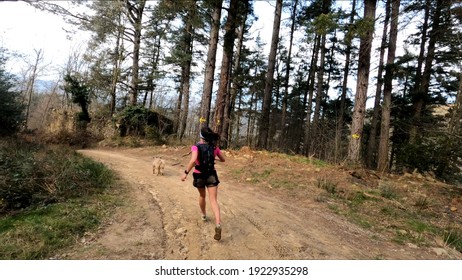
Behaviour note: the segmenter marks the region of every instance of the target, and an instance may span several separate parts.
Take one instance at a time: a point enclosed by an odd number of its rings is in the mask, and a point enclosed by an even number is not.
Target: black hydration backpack
[[[198,148],[198,159],[200,164],[195,166],[195,168],[204,174],[212,174],[215,169],[214,166],[215,157],[214,153],[215,147],[206,143],[202,144],[198,143],[196,145]]]

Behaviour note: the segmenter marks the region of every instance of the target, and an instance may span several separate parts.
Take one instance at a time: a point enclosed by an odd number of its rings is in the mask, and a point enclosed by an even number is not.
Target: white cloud
[[[38,10],[24,2],[19,1],[7,2],[0,2],[0,45],[10,50],[28,57],[33,57],[36,50],[42,49],[44,52],[44,63],[52,65],[63,65],[67,59],[72,47],[80,39],[71,40],[67,38],[68,35],[64,29],[65,25],[62,18],[56,15]],[[16,59],[9,65],[13,71],[19,71],[24,65],[24,59]]]

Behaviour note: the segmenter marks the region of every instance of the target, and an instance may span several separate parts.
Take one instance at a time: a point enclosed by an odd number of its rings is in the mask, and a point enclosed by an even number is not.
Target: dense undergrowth
[[[117,199],[108,191],[114,180],[114,174],[102,164],[91,160],[66,147],[58,146],[51,147],[32,143],[15,138],[0,139],[0,259],[44,259],[52,256],[56,250],[71,245],[86,232],[95,228],[99,225],[111,206],[117,203]]]

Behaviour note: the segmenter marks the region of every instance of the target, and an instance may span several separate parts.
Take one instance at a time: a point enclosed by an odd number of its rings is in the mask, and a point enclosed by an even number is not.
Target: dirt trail
[[[218,194],[219,203],[221,208],[223,228],[222,240],[218,242],[213,239],[214,228],[213,213],[207,204],[207,211],[212,220],[204,223],[200,218],[197,190],[192,185],[190,175],[185,183],[179,179],[190,157],[181,157],[182,151],[173,149],[137,148],[135,149],[82,150],[81,153],[105,164],[117,172],[122,183],[121,194],[126,201],[119,209],[111,221],[95,234],[87,236],[80,241],[80,245],[63,256],[69,259],[251,259],[429,259],[449,258],[445,255],[438,256],[431,248],[415,248],[390,242],[376,233],[370,232],[353,224],[334,214],[312,198],[296,199],[288,195],[276,194],[257,186],[243,185],[232,181],[228,176],[226,166],[241,164],[228,157],[227,162],[216,164],[221,181]],[[168,164],[163,176],[152,175],[151,158],[155,154],[161,154]]]

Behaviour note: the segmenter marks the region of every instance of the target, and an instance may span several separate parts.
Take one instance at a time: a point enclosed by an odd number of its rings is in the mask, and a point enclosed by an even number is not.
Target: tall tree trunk
[[[152,104],[153,93],[154,93],[156,86],[155,82],[156,76],[157,71],[158,73],[158,64],[160,56],[160,48],[161,34],[157,32],[154,37],[154,43],[149,47],[150,51],[149,56],[149,69],[148,73],[146,77],[146,85],[145,92],[146,90],[145,96],[143,102],[143,106],[145,106],[147,102],[149,96],[149,102],[147,108],[151,108]],[[157,26],[159,23],[155,21],[152,23]]]
[[[130,99],[130,104],[133,105],[137,104],[139,81],[139,60],[141,43],[142,27],[142,18],[146,1],[147,0],[140,0],[133,2],[129,0],[125,0],[127,8],[127,15],[129,20],[133,27],[133,56],[131,77],[131,81],[129,89]]]
[[[118,84],[120,73],[120,69],[118,63],[119,61],[117,57],[119,53],[119,48],[120,40],[119,36],[117,39],[114,56],[112,74],[111,81],[110,94],[111,98],[110,105],[110,112],[111,116],[113,116],[115,112],[116,104],[117,82]]]
[[[152,66],[148,83],[148,86],[150,94],[150,98],[148,106],[148,108],[152,108],[153,99],[153,95],[156,88],[156,84],[154,82],[158,69],[159,61],[160,57],[161,39],[161,34],[157,35],[152,61]]]
[[[429,91],[429,87],[433,65],[434,60],[435,58],[436,44],[441,34],[440,22],[441,12],[443,8],[443,0],[436,0],[436,8],[433,17],[432,28],[429,34],[430,35],[427,54],[425,61],[425,65],[422,77],[421,90],[420,90],[424,95],[424,101],[428,100]],[[422,104],[425,106],[426,101]]]
[[[241,52],[244,41],[244,35],[246,27],[246,23],[248,14],[248,10],[250,3],[246,0],[244,4],[243,14],[244,14],[240,20],[240,26],[237,35],[238,40],[236,48],[236,53],[234,59],[234,64],[231,77],[230,90],[230,102],[227,104],[225,112],[223,128],[223,138],[227,139],[226,143],[231,144],[232,128],[231,124],[231,120],[233,117],[233,112],[237,94],[238,82],[237,76],[233,73],[238,73],[240,68],[240,64]],[[236,135],[239,137],[239,134]]]
[[[187,120],[189,112],[190,90],[190,83],[191,69],[193,46],[193,27],[190,19],[191,15],[195,11],[188,11],[187,20],[185,27],[183,36],[184,36],[183,42],[184,52],[187,58],[183,62],[181,80],[182,78],[182,83],[181,93],[183,102],[180,115],[179,131],[178,132],[179,139],[183,138],[186,128]]]
[[[340,107],[338,119],[336,128],[335,147],[335,160],[337,163],[342,156],[343,158],[342,151],[343,130],[344,124],[344,120],[346,101],[348,80],[350,69],[350,63],[352,47],[352,39],[348,39],[345,54],[345,64],[343,74],[342,91],[340,99]],[[356,10],[356,0],[352,0],[352,8],[350,16],[349,24],[353,26]]]
[[[320,126],[321,107],[324,97],[324,92],[323,88],[324,80],[324,72],[325,68],[324,66],[325,62],[326,50],[326,34],[321,34],[320,53],[320,62],[317,73],[317,86],[315,102],[315,109],[313,114],[312,137],[313,143],[309,146],[313,148],[313,144],[319,144],[320,136],[319,138]],[[311,152],[315,153],[320,151],[311,150]]]
[[[319,52],[321,41],[321,36],[316,34],[315,40],[308,77],[308,86],[307,91],[308,95],[308,99],[305,98],[306,104],[304,103],[307,112],[306,115],[305,127],[303,143],[303,154],[308,155],[310,151],[310,146],[312,134],[311,129],[312,131],[311,124],[312,104],[314,89],[315,74],[317,70],[317,64]]]
[[[123,47],[123,35],[124,33],[122,25],[122,17],[120,13],[118,16],[118,23],[116,37],[116,43],[114,51],[113,66],[111,81],[110,93],[111,99],[110,112],[111,110],[111,116],[113,116],[115,112],[116,102],[117,85],[119,81],[120,77],[120,72],[121,72],[120,68],[122,60],[123,60],[122,55]]]
[[[247,132],[247,146],[252,147],[253,143],[254,130],[255,118],[253,111],[253,108],[254,100],[256,104],[257,102],[255,96],[255,92],[253,91],[251,91],[250,102],[250,106],[248,112]],[[255,75],[257,75],[257,70],[255,70]],[[255,110],[257,106],[255,103]]]
[[[179,139],[179,133],[178,135],[180,125],[181,117],[181,108],[183,104],[183,96],[182,91],[184,87],[184,80],[183,78],[184,72],[183,68],[181,71],[181,78],[179,86],[177,90],[178,90],[178,98],[176,103],[176,107],[174,112],[173,127],[173,131],[178,134],[177,135]]]
[[[383,76],[385,50],[387,46],[388,29],[390,17],[390,5],[391,0],[387,0],[385,10],[385,16],[383,29],[381,47],[380,46],[379,64],[377,78],[376,92],[374,102],[373,114],[371,122],[371,127],[367,150],[366,162],[366,166],[370,168],[375,168],[376,164],[377,142],[377,132],[379,123],[380,109],[380,103],[382,94]]]
[[[216,57],[218,42],[220,26],[220,22],[222,5],[223,0],[215,0],[212,18],[212,27],[210,32],[210,36],[208,50],[207,59],[205,65],[205,71],[203,91],[201,103],[200,120],[201,126],[209,126],[210,120],[212,94],[213,88]]]
[[[236,130],[235,134],[236,136],[235,141],[232,142],[232,145],[234,142],[234,147],[242,145],[241,144],[241,135],[240,137],[241,131],[241,124],[242,108],[242,104],[243,102],[242,97],[242,93],[240,93],[238,97],[237,108],[237,112],[234,124]]]
[[[421,92],[422,88],[422,69],[425,59],[426,41],[427,43],[429,20],[430,16],[431,4],[431,0],[426,0],[425,9],[424,20],[421,33],[421,39],[420,50],[418,59],[417,63],[416,74],[414,80],[414,85],[411,91],[412,105],[412,112],[411,125],[409,135],[409,140],[412,144],[415,139],[417,134],[417,130],[420,122],[420,116],[423,105],[424,99],[423,92]]]
[[[320,60],[319,67],[317,73],[317,85],[315,103],[315,108],[313,116],[312,137],[312,142],[310,145],[310,149],[313,154],[322,155],[322,129],[321,125],[323,117],[321,114],[323,108],[323,104],[327,95],[324,87],[325,81],[324,75],[326,67],[326,57],[327,47],[326,49],[328,28],[327,26],[323,26],[319,31],[320,31],[321,40],[319,49],[320,53]],[[322,0],[322,14],[327,16],[330,12],[331,0]]]
[[[32,101],[33,93],[35,85],[35,81],[36,81],[39,70],[38,68],[40,63],[43,59],[43,51],[44,50],[40,49],[39,50],[35,49],[34,51],[36,56],[35,55],[35,60],[33,65],[31,67],[31,74],[28,81],[26,93],[28,95],[27,100],[26,112],[24,129],[27,130],[29,125],[29,121],[30,109]]]
[[[269,128],[268,137],[271,141],[268,140],[266,149],[271,151],[277,148],[277,142],[272,140],[275,140],[275,136],[277,129],[277,125],[281,122],[278,119],[279,116],[278,105],[281,99],[281,94],[280,87],[281,81],[281,76],[279,73],[281,59],[276,59],[275,71],[276,83],[273,82],[273,89],[274,95],[272,99],[274,100],[274,107],[271,105],[270,109]],[[271,103],[273,104],[273,100]]]
[[[358,75],[353,116],[350,141],[349,145],[348,158],[351,163],[356,164],[360,164],[361,144],[363,133],[364,120],[366,111],[367,87],[368,89],[371,54],[374,28],[376,6],[377,0],[364,0],[364,17],[371,26],[361,35],[358,63]]]
[[[236,17],[238,6],[238,0],[231,0],[227,19],[225,26],[225,30],[223,46],[223,52],[221,69],[220,76],[219,86],[217,94],[216,104],[215,108],[214,125],[214,131],[222,137],[223,130],[223,126],[226,104],[227,101],[229,101],[229,81],[232,62],[235,36],[236,24]],[[220,139],[225,141],[228,139]]]
[[[259,129],[259,134],[257,146],[261,149],[267,149],[268,134],[270,125],[270,110],[272,101],[273,77],[275,69],[277,49],[279,40],[279,33],[281,20],[282,4],[282,0],[277,0],[276,4],[272,35],[271,46],[268,62],[268,70],[266,78],[264,95],[262,107],[262,114]]]
[[[231,84],[233,73],[232,62],[228,64],[230,68],[228,70],[229,75],[228,78],[228,82],[226,92],[227,92],[225,102],[225,106],[223,112],[222,125],[221,132],[220,136],[222,140],[221,144],[223,149],[226,149],[229,145],[229,130],[228,132],[229,127],[231,112],[233,106],[232,105],[231,88]]]
[[[284,82],[284,95],[282,101],[281,129],[280,137],[279,142],[279,148],[286,150],[288,147],[283,147],[286,137],[286,131],[287,105],[289,90],[290,71],[291,63],[292,51],[294,34],[295,30],[297,9],[298,4],[298,0],[294,0],[292,3],[291,21],[291,25],[289,37],[289,46],[287,58],[285,64],[286,69],[285,73]]]
[[[394,63],[395,57],[397,39],[398,29],[398,24],[400,0],[389,0],[391,3],[391,16],[390,35],[388,47],[387,64],[384,81],[381,125],[378,158],[378,171],[386,171],[390,165],[388,164],[389,152],[390,117],[391,113],[392,82],[395,71]]]

